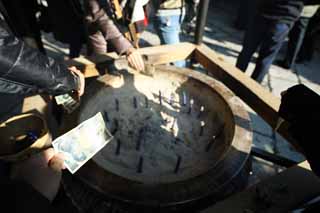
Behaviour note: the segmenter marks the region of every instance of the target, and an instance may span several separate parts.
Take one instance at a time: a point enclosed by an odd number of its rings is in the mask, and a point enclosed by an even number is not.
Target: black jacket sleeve
[[[0,92],[5,93],[11,93],[23,95],[30,95],[38,93],[45,93],[55,95],[66,93],[78,89],[78,77],[70,72],[65,65],[58,63],[42,54],[36,50],[29,47],[15,37],[10,31],[6,29],[6,24],[3,19],[0,18]]]

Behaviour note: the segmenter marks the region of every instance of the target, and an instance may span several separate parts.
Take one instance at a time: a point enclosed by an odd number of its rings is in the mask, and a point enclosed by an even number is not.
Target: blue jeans
[[[277,22],[272,21],[261,18],[256,18],[252,26],[251,25],[245,35],[243,46],[243,48],[238,58],[236,66],[243,71],[246,70],[253,54],[258,48],[260,45],[259,55],[257,60],[255,69],[251,77],[260,82],[262,81],[264,76],[268,71],[280,49],[291,28],[288,24]]]
[[[157,31],[160,38],[161,44],[175,44],[180,43],[180,41],[179,34],[181,29],[181,25],[183,21],[184,16],[182,15],[176,15],[172,16],[156,16],[154,25],[156,30]],[[183,61],[177,61],[173,63],[175,64],[174,65],[178,67],[185,67],[187,62]]]

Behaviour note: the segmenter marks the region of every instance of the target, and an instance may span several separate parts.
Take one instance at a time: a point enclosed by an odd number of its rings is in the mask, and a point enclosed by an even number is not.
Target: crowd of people
[[[138,70],[144,70],[144,61],[126,32],[127,28],[120,28],[132,22],[132,14],[139,10],[129,0],[117,1],[123,10],[120,16],[115,0],[31,0],[27,1],[19,0],[0,0],[0,121],[6,120],[14,107],[20,104],[26,96],[38,94],[58,95],[72,92],[80,96],[84,93],[85,82],[83,74],[74,67],[68,67],[46,56],[46,51],[41,40],[41,31],[52,32],[57,40],[69,44],[70,49],[69,58],[79,57],[83,44],[86,44],[88,56],[114,51],[121,55],[126,55],[130,65]],[[297,62],[311,59],[313,52],[314,36],[319,30],[319,12],[318,7],[319,1],[305,0],[265,0],[260,2],[253,18],[246,19],[245,23],[254,20],[247,25],[243,46],[236,65],[240,70],[245,71],[254,52],[260,47],[257,62],[252,77],[260,82],[269,69],[282,45],[283,41],[289,36],[289,46],[285,59],[278,64],[289,69]],[[28,212],[36,208],[42,208],[46,213],[58,191],[63,165],[63,156],[54,153],[52,149],[48,149],[12,168],[12,178],[0,181],[1,194],[7,194],[4,205],[15,206],[17,212]],[[179,35],[184,18],[189,22],[194,17],[198,0],[155,0],[153,1],[141,1],[143,17],[134,21],[138,32],[140,23],[145,26],[150,15],[148,11],[154,11],[154,25],[162,44],[174,44],[180,42]],[[175,65],[181,67],[187,66],[185,61],[176,61]],[[26,203],[23,196],[31,196]],[[15,205],[19,203],[24,205]]]

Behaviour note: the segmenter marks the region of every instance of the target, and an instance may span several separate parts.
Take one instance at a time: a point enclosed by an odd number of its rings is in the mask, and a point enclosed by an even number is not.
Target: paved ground
[[[231,5],[223,1],[222,1],[210,7],[208,16],[207,25],[205,29],[204,43],[214,50],[229,62],[234,65],[238,55],[242,47],[241,45],[243,36],[243,32],[236,30],[233,26],[237,6]],[[281,92],[296,84],[303,83],[320,94],[320,73],[318,69],[320,66],[320,55],[318,52],[310,63],[297,65],[293,70],[289,70],[283,69],[277,66],[272,66],[270,71],[261,84],[275,95],[279,97]],[[298,153],[280,136],[271,129],[254,111],[247,107],[251,118],[254,131],[254,137],[253,146],[261,148],[270,152],[290,158],[301,162],[304,158]],[[253,170],[253,179],[260,179],[279,172],[282,168],[263,161],[258,159],[254,159]],[[66,56],[67,50],[67,46],[53,40],[51,36],[46,34],[45,38],[46,48],[50,51],[50,55],[60,58],[62,57],[61,52]],[[160,42],[151,25],[146,32],[143,33],[141,43],[143,46],[154,45],[159,45]],[[193,41],[192,35],[183,34],[182,41]],[[254,65],[254,61],[249,65],[248,75],[253,71]],[[278,58],[282,57],[285,50],[285,44],[284,47]],[[253,61],[258,56],[254,55]]]

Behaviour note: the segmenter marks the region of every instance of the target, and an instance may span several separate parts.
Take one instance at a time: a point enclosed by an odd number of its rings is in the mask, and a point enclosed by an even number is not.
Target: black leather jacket
[[[58,63],[42,54],[38,51],[29,47],[15,37],[7,27],[7,25],[0,12],[0,93],[12,94],[26,96],[41,93],[56,95],[69,92],[78,88],[78,77],[70,72],[65,65]]]

